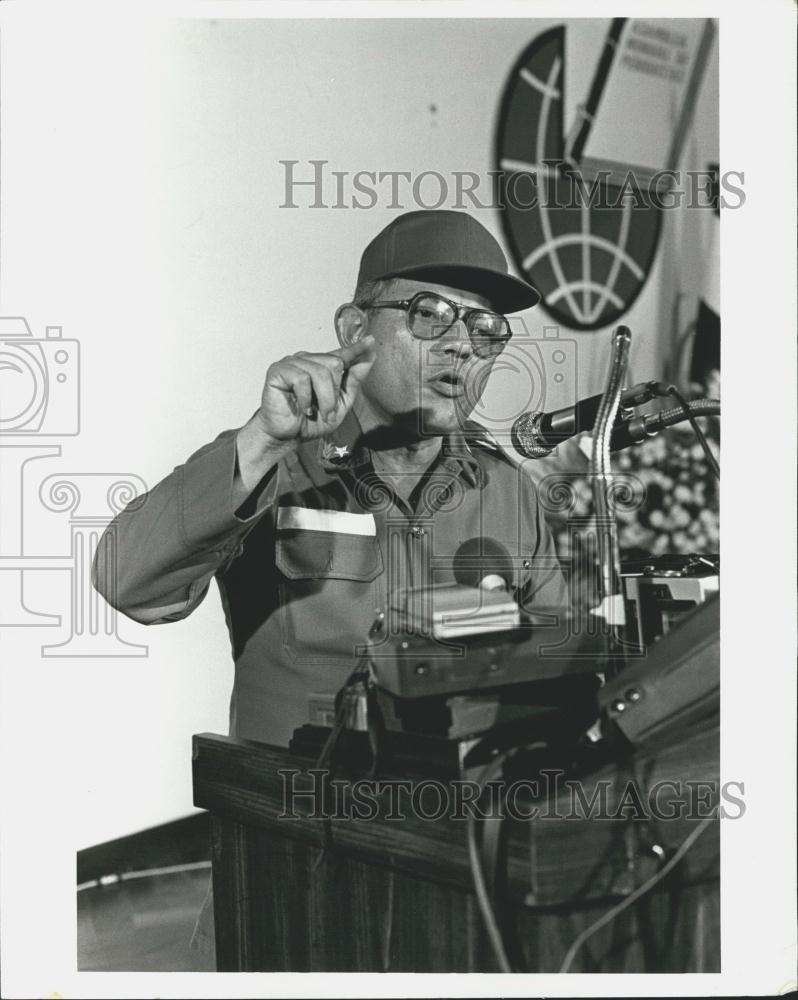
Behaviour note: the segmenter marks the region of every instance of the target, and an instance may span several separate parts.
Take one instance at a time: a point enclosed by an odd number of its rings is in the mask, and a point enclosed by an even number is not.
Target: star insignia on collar
[[[323,463],[333,466],[341,466],[347,464],[351,458],[351,452],[348,445],[338,445],[328,442],[323,447],[321,458]]]

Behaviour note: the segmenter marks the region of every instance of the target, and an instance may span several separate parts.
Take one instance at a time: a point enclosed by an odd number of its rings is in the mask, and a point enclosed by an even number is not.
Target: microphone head
[[[488,590],[512,589],[514,570],[513,561],[506,547],[496,540],[489,537],[476,536],[466,540],[459,547],[453,558],[453,571],[456,582],[461,585]]]
[[[511,444],[520,453],[529,458],[542,458],[548,456],[553,450],[553,446],[546,443],[541,435],[539,426],[542,413],[538,412],[531,412],[523,414],[514,421],[511,430]]]

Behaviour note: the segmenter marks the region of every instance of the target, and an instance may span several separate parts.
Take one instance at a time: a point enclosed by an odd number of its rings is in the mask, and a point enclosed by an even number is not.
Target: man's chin
[[[390,448],[433,437],[440,437],[457,432],[462,428],[470,413],[470,408],[452,405],[440,406],[436,405],[430,406],[427,405],[400,413],[394,413],[391,417],[364,431],[360,442],[365,446],[372,448]]]
[[[461,429],[469,417],[471,411],[470,407],[463,406],[461,400],[451,400],[448,405],[443,406],[425,407],[419,411],[419,423],[421,435],[426,437],[441,436],[454,433]]]

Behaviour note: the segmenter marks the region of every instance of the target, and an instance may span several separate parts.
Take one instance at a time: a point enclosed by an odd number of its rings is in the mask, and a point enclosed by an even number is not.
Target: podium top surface
[[[193,738],[194,803],[225,822],[323,846],[325,833],[323,815],[330,815],[331,850],[464,889],[472,888],[466,829],[467,801],[478,792],[474,783],[428,779],[367,780],[363,775],[341,772],[324,800],[324,781],[312,760],[275,746],[206,733]],[[513,798],[506,849],[509,893],[522,898],[531,890],[530,849],[534,845],[535,898],[553,905],[575,898],[603,898],[612,892],[613,881],[635,853],[650,858],[641,835],[642,826],[666,851],[677,847],[706,814],[696,815],[695,802],[686,801],[692,782],[716,789],[712,802],[717,806],[719,741],[717,721],[692,731],[675,745],[645,750],[577,777],[563,775],[549,780],[550,795],[534,797],[529,782],[505,789]],[[718,823],[698,840],[680,867],[680,879],[687,882],[717,878]],[[630,806],[630,782],[644,811],[655,804],[659,816],[634,816]],[[590,802],[603,816],[590,813]],[[661,814],[672,814],[665,823]]]

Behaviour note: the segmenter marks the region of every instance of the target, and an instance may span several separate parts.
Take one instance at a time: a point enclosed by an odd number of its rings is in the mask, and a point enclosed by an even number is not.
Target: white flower
[[[690,514],[684,508],[677,504],[674,504],[671,508],[670,515],[673,525],[680,528],[684,527],[691,522]]]
[[[670,547],[669,536],[664,534],[659,534],[655,539],[651,548],[652,554],[659,555],[666,553]]]

